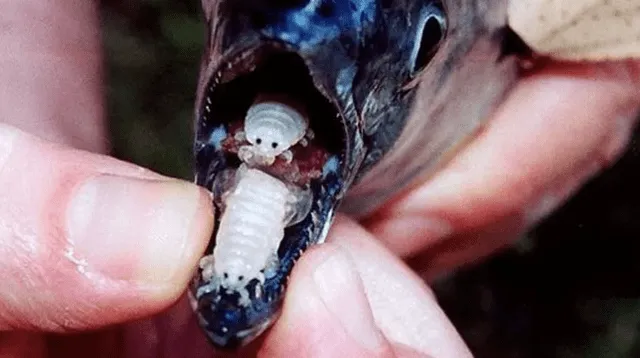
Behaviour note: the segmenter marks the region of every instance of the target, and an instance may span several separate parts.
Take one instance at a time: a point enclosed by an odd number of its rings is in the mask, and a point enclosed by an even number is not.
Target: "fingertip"
[[[450,237],[454,232],[454,228],[451,223],[435,214],[427,215],[419,215],[411,214],[403,215],[401,214],[396,216],[388,216],[381,220],[372,219],[366,221],[367,228],[389,249],[396,254],[402,257],[406,257],[418,252],[426,247]],[[400,234],[407,238],[417,238],[414,240],[408,239],[402,240],[397,239]]]
[[[496,111],[484,130],[441,170],[428,180],[402,194],[368,221],[367,225],[375,233],[381,235],[389,248],[403,255],[415,254],[454,236],[490,225],[508,216],[519,215],[528,216],[530,226],[552,211],[590,178],[617,160],[628,144],[640,110],[639,61],[587,64],[552,63],[522,79]]]
[[[343,248],[336,247],[324,260],[315,266],[312,276],[315,287],[326,308],[342,325],[348,334],[364,348],[373,352],[378,351],[384,344],[384,339],[376,326],[362,282],[352,260]]]
[[[106,175],[101,175],[89,179],[73,193],[67,213],[67,244],[78,259],[84,262],[84,271],[89,275],[93,274],[157,289],[162,296],[168,295],[172,297],[179,295],[178,287],[184,287],[205,247],[212,231],[213,215],[210,197],[206,191],[192,184],[176,180],[153,181]]]
[[[156,313],[173,303],[183,292],[211,235],[213,223],[213,208],[210,194],[204,189],[190,183],[164,177],[127,163],[105,156],[79,151],[39,139],[10,126],[0,124],[0,187],[4,188],[1,202],[0,251],[6,259],[0,262],[0,272],[6,279],[0,291],[0,328],[32,328],[56,331],[103,326]]]
[[[341,247],[351,258],[361,280],[373,316],[377,326],[397,352],[403,351],[402,346],[419,355],[428,354],[435,357],[471,357],[468,349],[449,320],[439,306],[435,296],[423,280],[396,256],[385,248],[377,239],[350,219],[344,217],[338,218],[330,234],[330,242]]]
[[[193,276],[194,271],[207,246],[213,232],[214,218],[214,212],[211,193],[204,188],[185,182],[176,180],[162,183],[167,186],[165,197],[161,206],[153,215],[149,239],[153,243],[140,262],[149,264],[142,266],[135,276],[140,277],[140,283],[158,284],[158,299],[169,302],[174,301],[181,296],[185,288]]]
[[[163,310],[179,298],[187,286],[211,235],[213,220],[209,194],[195,185],[177,181],[152,181],[99,175],[71,191],[67,210],[56,206],[44,215],[43,232],[34,238],[34,246],[26,251],[11,246],[20,245],[20,240],[0,242],[0,252],[3,248],[19,252],[0,266],[0,272],[7,274],[4,289],[0,289],[0,301],[4,307],[0,314],[0,327],[31,328],[53,331],[94,328],[143,317]]]
[[[296,267],[292,276],[282,314],[266,341],[262,354],[270,356],[296,356],[319,357],[350,356],[384,356],[390,351],[390,347],[377,327],[373,318],[365,292],[353,264],[346,253],[338,246],[325,244],[306,253]]]

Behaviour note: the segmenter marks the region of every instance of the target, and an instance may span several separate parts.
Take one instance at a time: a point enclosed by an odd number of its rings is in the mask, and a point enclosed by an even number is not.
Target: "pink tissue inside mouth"
[[[272,165],[258,168],[265,172],[284,181],[295,184],[299,186],[306,186],[313,180],[319,178],[322,174],[323,167],[329,156],[328,152],[322,147],[318,145],[317,140],[309,140],[307,147],[297,144],[290,148],[293,155],[293,159],[289,164],[279,156]],[[240,146],[250,144],[246,141],[239,141],[235,139],[235,134],[243,129],[243,121],[234,121],[228,127],[228,136],[222,143],[222,147],[225,152],[237,154]]]

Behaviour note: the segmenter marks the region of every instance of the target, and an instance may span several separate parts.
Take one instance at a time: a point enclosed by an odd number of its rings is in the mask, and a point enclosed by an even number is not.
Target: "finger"
[[[292,276],[286,299],[284,311],[268,338],[261,352],[261,356],[276,357],[298,356],[311,357],[354,357],[358,356],[377,357],[391,356],[390,347],[375,324],[364,289],[350,259],[344,251],[333,245],[324,245],[321,249],[309,251],[297,266]]]
[[[0,125],[0,275],[4,279],[0,291],[0,329],[30,328],[60,331],[96,327],[144,316],[161,310],[176,300],[183,291],[211,233],[212,214],[209,194],[193,185],[170,179],[108,157],[77,151],[45,142],[5,125]]]
[[[106,131],[103,112],[103,89],[101,72],[102,56],[98,9],[99,4],[94,1],[78,1],[0,0],[2,28],[0,35],[0,120],[46,139],[78,148],[100,152],[106,151]]]
[[[125,357],[146,358],[163,357],[167,358],[198,357],[209,358],[218,357],[214,348],[210,343],[198,323],[197,318],[194,314],[191,305],[188,301],[187,297],[183,297],[177,304],[159,316],[155,316],[127,326],[124,330],[123,335],[124,344],[119,348]]]
[[[180,358],[184,357],[195,358],[209,358],[218,357],[213,347],[208,341],[199,326],[187,298],[184,297],[173,306],[165,310],[162,314],[127,323],[127,324],[96,331],[84,332],[80,334],[50,335],[47,339],[46,351],[49,357],[86,357],[99,358],[103,357],[136,358]],[[0,353],[2,353],[2,343],[0,339]],[[243,357],[249,355],[239,355]]]
[[[510,221],[521,221],[517,229],[523,229],[530,226],[549,213],[575,191],[585,180],[613,162],[626,146],[637,115],[640,102],[640,62],[588,65],[554,64],[521,81],[498,110],[486,128],[473,143],[434,178],[401,197],[368,221],[368,228],[394,251],[402,255],[412,255],[437,242],[511,217]]]
[[[421,279],[394,254],[387,249],[372,235],[354,222],[342,217],[337,220],[332,235],[332,241],[338,244],[350,254],[363,283],[377,325],[390,341],[437,358],[454,357],[458,358],[471,357],[468,349],[438,304],[437,299]]]
[[[36,334],[24,332],[4,332],[0,337],[0,357],[7,358],[34,358],[45,357],[47,354],[44,340]]]
[[[419,276],[427,282],[433,282],[452,271],[461,266],[476,263],[496,252],[512,245],[515,240],[525,233],[524,229],[525,225],[521,215],[513,214],[474,229],[458,233],[446,239],[435,243],[422,252],[408,259],[408,264]]]
[[[419,279],[389,252],[384,249],[365,231],[344,219],[339,219],[332,231],[329,243],[313,249],[303,256],[293,273],[282,316],[267,339],[262,353],[266,356],[302,356],[319,357],[350,356],[395,356],[466,357],[471,355],[437,304],[433,296]]]

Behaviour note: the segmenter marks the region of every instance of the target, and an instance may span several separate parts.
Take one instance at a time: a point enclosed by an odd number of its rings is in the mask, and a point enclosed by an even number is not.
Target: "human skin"
[[[100,154],[109,152],[104,119],[97,3],[84,0],[0,0],[0,114],[0,238],[0,357],[208,357],[214,354],[196,324],[182,295],[211,234],[212,212],[209,194],[200,188]],[[399,356],[465,357],[471,355],[422,279],[401,261],[416,254],[426,262],[421,276],[433,277],[480,258],[504,246],[562,202],[588,178],[615,161],[626,145],[640,105],[640,62],[594,65],[548,64],[520,82],[492,118],[487,128],[436,177],[400,197],[362,224],[339,216],[326,244],[309,250],[294,269],[281,318],[262,340],[252,347],[259,355],[272,357]]]

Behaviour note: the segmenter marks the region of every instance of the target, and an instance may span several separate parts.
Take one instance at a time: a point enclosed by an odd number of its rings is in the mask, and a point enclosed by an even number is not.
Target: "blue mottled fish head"
[[[452,68],[467,60],[478,40],[476,36],[460,36],[456,30],[478,31],[491,45],[499,32],[499,21],[492,25],[492,19],[500,17],[478,2],[405,0],[203,0],[204,18],[207,24],[206,45],[202,61],[196,104],[195,167],[196,183],[213,191],[216,216],[213,237],[193,281],[191,291],[192,301],[202,327],[213,344],[222,348],[236,347],[250,342],[274,322],[282,307],[287,281],[296,262],[308,247],[324,241],[335,213],[351,187],[361,182],[364,175],[389,155],[415,123],[416,99],[425,77],[438,79],[429,85],[433,88],[464,92],[464,84],[452,74]],[[298,111],[306,117],[309,135],[291,148],[287,155],[267,161],[253,161],[251,146],[244,136],[245,115],[259,101],[274,101]],[[260,170],[288,185],[311,194],[311,199],[299,207],[295,221],[262,224],[270,227],[251,229],[250,212],[269,212],[259,190],[242,205],[227,205],[229,198],[240,197],[235,189],[243,180],[240,169],[248,166]],[[262,245],[263,238],[250,236],[257,232],[275,232],[282,229],[283,233],[269,253],[270,258],[252,253],[250,246]],[[239,263],[253,273],[246,278],[246,285],[224,284],[225,266]],[[500,48],[474,50],[489,62],[500,56]],[[444,118],[442,110],[432,116],[439,123],[461,124],[462,119]],[[391,169],[390,173],[413,178],[419,171],[401,168]],[[239,220],[231,223],[222,219],[241,206],[248,212],[233,212]],[[407,183],[401,178],[392,191],[401,190]],[[457,138],[453,136],[444,142],[452,145]],[[378,173],[377,178],[387,178],[394,175]],[[435,89],[427,97],[438,98]],[[368,197],[382,198],[377,191]],[[402,158],[410,157],[412,153],[405,151]],[[503,93],[497,88],[494,98]],[[419,143],[422,138],[414,139],[410,143]],[[487,103],[495,99],[485,95]],[[450,53],[441,53],[445,46]]]
[[[324,122],[334,121],[336,116],[340,117],[338,123],[329,125],[342,134],[344,179],[350,182],[366,168],[360,168],[363,161],[370,165],[393,145],[394,140],[403,128],[403,120],[411,107],[417,78],[436,52],[446,35],[447,27],[446,13],[441,1],[377,0],[344,1],[328,0],[232,0],[226,1],[202,1],[208,28],[206,49],[202,65],[197,108],[199,122],[198,135],[204,141],[212,129],[200,127],[216,122],[202,120],[206,110],[205,100],[218,88],[248,72],[263,70],[273,72],[262,81],[273,91],[290,92],[301,91],[299,84],[289,80],[294,76],[307,80],[308,90],[322,96],[334,117],[320,118]],[[234,101],[250,100],[252,96],[245,93]],[[381,123],[386,123],[385,130],[378,133]]]

